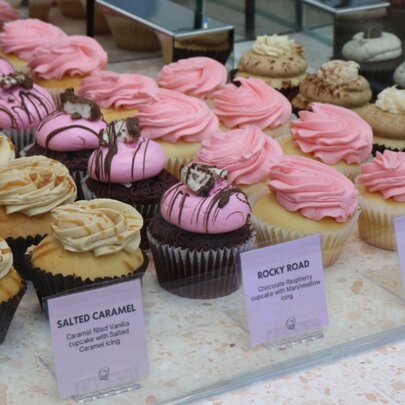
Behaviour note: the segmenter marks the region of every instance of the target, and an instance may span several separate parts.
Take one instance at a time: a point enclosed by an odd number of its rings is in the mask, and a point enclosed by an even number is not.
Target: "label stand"
[[[72,396],[72,399],[77,403],[81,404],[104,398],[106,398],[125,393],[137,390],[141,388],[141,384],[136,382],[137,378],[136,370],[132,369],[129,369],[113,375],[109,374],[107,370],[100,370],[99,378],[91,378],[77,383],[77,395]],[[40,361],[48,370],[56,380],[53,355],[50,353],[43,353],[38,356]],[[94,387],[94,391],[90,393],[80,394],[80,392],[87,392]]]

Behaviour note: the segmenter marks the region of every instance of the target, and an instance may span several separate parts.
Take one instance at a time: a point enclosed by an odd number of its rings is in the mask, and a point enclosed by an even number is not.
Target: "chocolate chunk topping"
[[[20,72],[14,72],[9,74],[0,76],[0,88],[4,89],[5,90],[9,90],[14,88],[19,87],[26,89],[32,89],[33,85],[33,81],[32,78],[25,74]]]
[[[233,84],[237,87],[239,87],[237,88],[241,87],[242,83],[238,80],[233,80],[232,83]]]
[[[71,87],[61,94],[62,107],[65,113],[70,114],[72,119],[84,119],[92,121],[96,121],[103,117],[97,104],[92,101],[74,94],[74,91]]]
[[[129,143],[135,143],[140,136],[140,132],[139,121],[137,118],[128,118],[124,120],[119,120],[113,121],[109,124],[105,130],[100,131],[100,145],[104,146],[116,143],[118,139],[123,139],[124,142]]]
[[[198,195],[203,196],[207,196],[210,191],[213,187],[217,179],[226,179],[227,175],[227,171],[219,169],[213,166],[204,165],[202,164],[192,163],[180,169],[180,180],[186,185],[194,192]]]

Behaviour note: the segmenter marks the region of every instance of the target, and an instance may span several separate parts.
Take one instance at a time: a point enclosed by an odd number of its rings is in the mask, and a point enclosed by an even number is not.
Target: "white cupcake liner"
[[[7,137],[11,139],[16,149],[16,156],[19,156],[22,150],[28,145],[32,145],[35,140],[35,128],[27,129],[14,129],[10,128],[8,129],[3,129],[2,131]]]
[[[331,266],[339,257],[346,241],[356,224],[360,214],[360,209],[357,209],[346,223],[338,230],[321,232],[321,246],[323,262],[324,267]],[[310,231],[303,233],[278,227],[274,225],[265,223],[253,214],[252,215],[251,221],[257,233],[257,238],[258,242],[267,242],[272,245],[281,243],[302,238],[317,233]],[[253,206],[256,200],[267,193],[259,192],[252,196],[249,200],[253,208]]]
[[[222,248],[206,250],[194,250],[161,243],[152,236],[149,230],[147,230],[149,242],[154,261],[159,284],[168,291],[176,295],[189,298],[207,299],[221,297],[230,294],[240,288],[241,280],[240,268],[238,264],[238,257],[240,253],[254,248],[256,238],[255,233],[252,229],[252,235],[247,241],[238,246],[230,248]],[[196,243],[198,243],[198,234],[196,234]]]
[[[395,250],[396,244],[394,226],[393,222],[395,218],[405,215],[405,203],[399,203],[394,206],[390,204],[378,204],[360,193],[359,194],[359,202],[361,210],[361,213],[358,224],[359,232],[361,238],[368,243],[379,248],[390,250]]]

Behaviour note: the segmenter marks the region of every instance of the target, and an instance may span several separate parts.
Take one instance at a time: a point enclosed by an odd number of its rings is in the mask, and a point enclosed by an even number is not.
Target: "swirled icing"
[[[227,128],[243,127],[249,125],[255,125],[261,129],[270,128],[275,128],[287,122],[291,114],[292,110],[291,105],[283,95],[261,80],[250,78],[238,78],[236,84],[232,83],[227,85],[221,90],[216,92],[214,102],[214,112]]]
[[[16,87],[9,89],[0,89],[0,127],[5,128],[23,129],[34,128],[45,117],[56,109],[53,99],[46,90],[35,84],[31,89],[27,89],[20,87]]]
[[[13,73],[15,70],[11,64],[7,61],[3,59],[0,59],[0,75],[6,75],[10,73]]]
[[[355,113],[345,108],[330,104],[312,103],[311,107],[313,111],[301,111],[298,119],[290,122],[291,131],[294,141],[303,152],[310,154],[327,164],[335,164],[341,161],[348,163],[360,163],[365,161],[371,156],[373,134],[370,125]]]
[[[383,153],[377,152],[376,157],[370,162],[362,166],[361,174],[358,179],[359,183],[367,188],[368,192],[379,192],[385,200],[391,198],[396,201],[405,202],[405,152],[395,152],[386,149]]]
[[[140,241],[140,230],[143,224],[143,219],[136,209],[129,205],[112,199],[96,199],[89,201],[78,201],[75,203],[59,207],[52,210],[52,214],[54,221],[51,226],[54,238],[61,242],[65,250],[73,252],[88,252],[92,251],[95,256],[99,256],[111,254],[124,250],[129,254],[133,254],[138,250]]]
[[[25,60],[30,60],[37,48],[43,45],[45,41],[49,41],[56,37],[60,40],[67,37],[67,36],[60,28],[48,23],[43,22],[37,19],[26,19],[22,20],[17,20],[5,23],[3,27],[3,32],[0,33],[0,47],[6,54],[13,53]]]
[[[19,12],[6,1],[4,0],[0,0],[0,26],[1,28],[5,22],[16,20],[20,18]]]
[[[95,102],[100,106],[104,108],[108,108],[112,107],[116,109],[131,109],[135,108],[140,104],[150,101],[149,95],[155,91],[158,87],[155,81],[151,78],[140,74],[124,73],[118,73],[107,71],[96,71],[89,76],[83,79],[80,84],[79,95],[90,99]]]
[[[18,212],[29,216],[33,216],[48,212],[53,208],[63,204],[73,202],[76,198],[76,186],[67,169],[64,165],[54,160],[41,156],[31,156],[13,160],[6,165],[0,166],[0,205],[4,206],[7,214]]]
[[[195,193],[183,183],[179,183],[171,187],[163,196],[160,205],[160,211],[164,219],[168,222],[184,230],[196,233],[215,234],[233,231],[242,227],[246,224],[250,216],[251,209],[246,196],[241,190],[232,187],[227,183],[223,181],[217,181],[207,196],[200,196]]]
[[[359,69],[360,67],[358,63],[351,61],[336,60],[332,60],[323,64],[318,70],[317,75],[325,81],[331,84],[336,85],[343,85],[348,84],[357,80],[359,76]]]
[[[201,98],[209,97],[217,90],[221,89],[226,84],[227,78],[227,72],[225,66],[213,59],[206,57],[191,57],[193,58],[182,59],[176,62],[164,66],[158,76],[157,81],[160,87],[172,90],[176,90],[185,94]]]
[[[333,218],[337,222],[346,222],[355,211],[358,204],[356,191],[353,183],[341,173],[334,169],[324,164],[311,159],[297,156],[289,156],[285,155],[280,158],[272,165],[270,177],[269,189],[275,192],[277,201],[287,210],[291,212],[299,211],[305,217],[317,221],[327,217]]]
[[[126,184],[139,181],[156,176],[162,171],[166,163],[167,159],[162,147],[157,143],[149,139],[139,137],[136,142],[131,143],[118,141],[114,145],[106,146],[102,146],[93,152],[89,159],[88,168],[89,175],[95,180],[108,183],[117,183]]]
[[[396,85],[385,89],[378,94],[375,104],[378,108],[389,113],[405,115],[405,90],[396,89]]]
[[[36,132],[36,142],[42,147],[54,151],[69,152],[93,149],[97,148],[99,144],[99,139],[98,137],[99,131],[105,128],[106,124],[101,118],[95,121],[88,120],[83,118],[79,119],[73,119],[70,114],[65,113],[61,108],[46,117],[38,126]]]
[[[258,36],[256,40],[252,46],[254,52],[260,55],[270,56],[277,57],[290,55],[296,53],[302,53],[303,47],[295,43],[294,39],[290,39],[287,35],[280,35],[274,34],[270,36],[266,35]]]
[[[15,157],[15,148],[14,146],[8,137],[0,133],[0,165],[3,164],[7,163],[9,161],[14,159]]]
[[[227,171],[228,175],[227,179],[229,183],[241,185],[252,184],[265,180],[269,176],[271,161],[284,154],[278,142],[274,140],[261,131],[258,127],[252,126],[248,126],[241,129],[235,129],[228,132],[223,132],[219,130],[213,133],[212,136],[202,141],[202,146],[193,161],[208,165],[212,165]]]
[[[188,96],[172,90],[161,89],[153,95],[154,99],[148,104],[143,104],[138,107],[139,112],[138,116],[142,130],[142,136],[151,139],[157,139],[172,143],[179,141],[190,142],[199,142],[206,137],[211,135],[218,127],[218,119],[203,101],[197,98]]]
[[[45,45],[38,48],[29,61],[29,66],[34,76],[47,80],[52,79],[61,79],[65,76],[83,76],[89,74],[94,71],[105,67],[107,63],[107,54],[95,39],[85,36],[76,35],[48,41]]]
[[[1,279],[6,276],[11,269],[12,267],[13,261],[13,257],[11,249],[8,245],[6,241],[1,237],[0,238],[0,279]]]
[[[359,32],[354,35],[352,39],[343,46],[342,51],[344,58],[360,62],[372,62],[385,61],[397,58],[402,54],[402,44],[400,39],[394,34],[386,32],[382,32],[380,37],[370,38],[365,38],[365,32]]]

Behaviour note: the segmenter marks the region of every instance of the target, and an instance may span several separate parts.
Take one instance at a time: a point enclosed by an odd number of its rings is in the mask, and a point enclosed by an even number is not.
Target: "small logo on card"
[[[98,376],[101,381],[107,381],[109,379],[109,375],[110,371],[108,367],[104,367],[100,369],[98,373]]]
[[[287,329],[292,330],[294,330],[296,327],[296,318],[293,316],[291,316],[287,319],[286,324]]]

